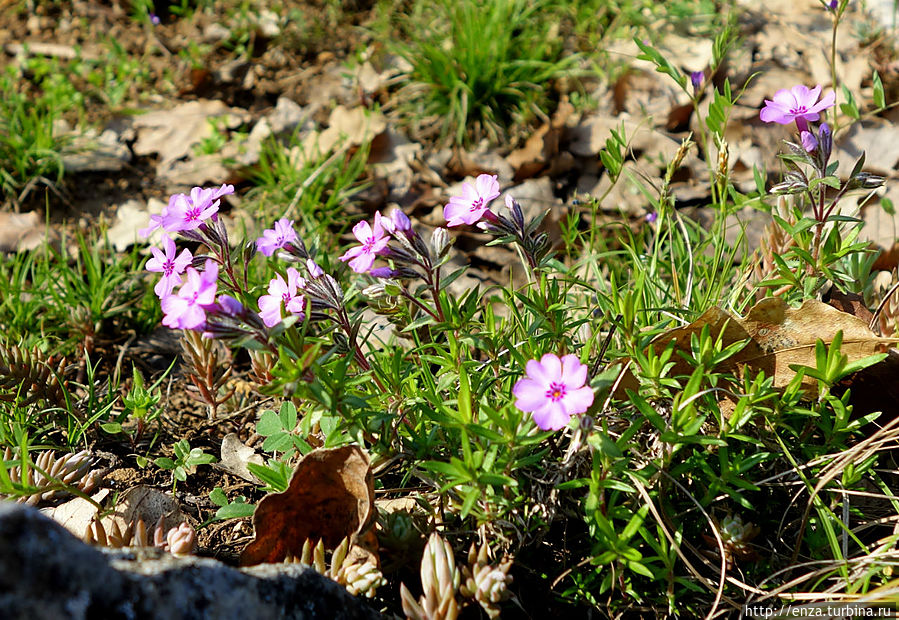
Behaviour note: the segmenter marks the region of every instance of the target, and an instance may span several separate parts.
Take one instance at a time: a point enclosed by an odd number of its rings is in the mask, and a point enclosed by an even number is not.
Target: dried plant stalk
[[[231,375],[230,352],[219,342],[202,336],[200,332],[186,329],[182,336],[181,343],[186,356],[189,378],[194,388],[188,392],[192,397],[208,406],[210,421],[216,417],[218,408],[235,394],[233,389],[227,389],[226,385]],[[225,393],[220,398],[219,392]]]
[[[57,488],[60,483],[74,487],[85,493],[89,493],[98,487],[104,476],[104,471],[92,469],[93,457],[88,451],[70,453],[57,457],[53,451],[48,450],[40,453],[34,461],[34,467],[27,468],[27,474],[23,476],[24,468],[20,465],[8,467],[7,472],[11,481],[35,489],[30,494],[18,496],[15,501],[33,506],[43,501],[49,500],[64,494],[65,490]],[[11,460],[15,457],[10,449],[5,448],[3,455],[5,461]]]

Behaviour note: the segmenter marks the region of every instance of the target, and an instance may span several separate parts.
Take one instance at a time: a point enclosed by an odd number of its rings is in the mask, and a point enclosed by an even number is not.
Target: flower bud
[[[442,259],[448,251],[451,244],[447,229],[440,227],[442,228],[436,228],[433,232],[430,241],[431,250],[434,256],[438,260]]]

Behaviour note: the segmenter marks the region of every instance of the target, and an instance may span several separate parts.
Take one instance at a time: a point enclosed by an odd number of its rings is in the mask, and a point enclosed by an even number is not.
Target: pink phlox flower
[[[835,94],[832,90],[819,101],[818,100],[822,87],[819,85],[812,89],[802,85],[797,85],[788,90],[784,89],[777,91],[774,96],[773,100],[765,100],[765,106],[760,113],[760,119],[765,122],[772,122],[780,124],[788,124],[795,121],[799,132],[808,131],[808,121],[817,121],[820,117],[820,112],[829,108],[835,104]]]
[[[258,301],[260,310],[259,314],[266,326],[273,327],[281,321],[282,316],[281,312],[282,304],[289,313],[300,316],[301,321],[304,315],[305,301],[303,295],[298,293],[298,289],[302,289],[305,285],[305,281],[296,269],[288,267],[287,272],[288,279],[287,283],[279,273],[270,282],[268,288],[268,295],[261,296]]]
[[[338,259],[342,261],[347,261],[354,272],[359,273],[366,273],[372,266],[376,255],[385,251],[390,238],[386,233],[382,224],[384,219],[378,211],[374,219],[374,225],[370,226],[367,221],[361,221],[354,226],[353,233],[361,245],[350,249]]]
[[[266,256],[272,256],[276,250],[284,247],[289,243],[296,241],[298,237],[293,227],[293,221],[286,218],[280,218],[274,225],[274,229],[267,229],[263,231],[263,236],[256,241],[257,249]]]
[[[161,300],[161,307],[165,314],[162,323],[170,328],[193,329],[201,328],[205,324],[206,314],[206,307],[215,303],[219,265],[211,260],[207,260],[204,271],[200,273],[192,267],[186,268],[187,282],[181,286],[177,294],[170,294]]]
[[[220,188],[206,188],[194,187],[191,191],[190,196],[179,194],[173,196],[169,203],[167,213],[162,220],[162,227],[170,233],[198,228],[203,222],[213,216],[219,209],[221,196],[233,193],[234,189],[233,185],[224,185]]]
[[[480,220],[489,207],[489,203],[500,195],[498,179],[496,175],[490,175],[482,174],[477,177],[474,186],[465,182],[462,187],[462,196],[451,197],[449,202],[444,208],[444,217],[447,221],[447,227],[457,226],[462,224],[471,225]]]
[[[147,238],[156,230],[163,227],[163,222],[168,216],[173,203],[180,194],[175,194],[170,196],[168,204],[164,206],[160,214],[150,214],[150,225],[146,228],[138,230],[138,235],[142,238]]]
[[[519,380],[513,388],[513,393],[516,397],[516,407],[525,412],[530,412],[537,426],[543,430],[558,430],[564,427],[573,415],[584,413],[593,404],[594,394],[591,388],[586,385],[588,368],[572,353],[561,358],[551,353],[546,353],[540,361],[530,360],[526,366],[527,376]]]
[[[163,236],[162,240],[166,253],[155,247],[149,248],[153,256],[147,263],[146,270],[153,272],[160,272],[164,274],[154,288],[155,294],[161,299],[171,294],[174,287],[182,283],[181,275],[191,263],[193,254],[187,249],[183,249],[180,254],[176,256],[177,249],[174,241],[169,236]]]

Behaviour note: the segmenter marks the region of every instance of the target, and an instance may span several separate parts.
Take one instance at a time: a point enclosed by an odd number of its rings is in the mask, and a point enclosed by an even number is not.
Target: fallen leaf
[[[240,562],[242,566],[281,562],[290,554],[300,557],[305,540],[323,540],[326,548],[334,548],[346,537],[363,539],[374,518],[374,501],[373,478],[368,455],[357,445],[313,450],[297,464],[288,488],[284,493],[271,494],[262,499],[257,506],[253,518],[255,538],[242,552]]]
[[[176,160],[192,155],[194,146],[198,144],[205,138],[212,137],[214,130],[208,119],[215,118],[222,118],[227,128],[236,128],[250,117],[246,110],[229,107],[219,100],[199,100],[185,103],[168,110],[153,111],[134,118],[133,125],[137,132],[137,140],[133,147],[134,153],[139,156],[157,153],[159,157],[158,169],[165,172]]]
[[[674,363],[669,376],[690,375],[694,367],[677,353],[690,352],[690,339],[708,325],[712,339],[720,337],[724,346],[749,339],[747,346],[715,369],[721,372],[739,372],[748,367],[755,372],[762,371],[769,377],[773,377],[775,387],[783,389],[797,374],[791,367],[797,365],[815,367],[815,345],[818,339],[829,345],[838,331],[844,332],[841,352],[852,362],[887,350],[888,346],[898,339],[877,337],[863,320],[816,300],[808,300],[798,309],[789,308],[781,298],[766,298],[757,303],[744,318],[737,318],[717,307],[712,307],[690,325],[672,330],[657,337],[650,346],[660,353],[674,340],[675,352],[671,359]],[[617,395],[623,395],[625,389],[634,389],[637,385],[636,378],[628,372],[621,381]],[[817,381],[805,377],[801,387],[809,394],[817,389]]]
[[[126,490],[119,498],[112,513],[103,517],[102,522],[107,531],[111,531],[112,523],[118,525],[120,531],[125,531],[130,524],[141,519],[148,527],[152,527],[162,519],[166,531],[188,520],[182,511],[178,502],[170,495],[152,487],[139,485]]]
[[[247,463],[253,463],[259,465],[264,465],[264,460],[254,449],[244,444],[238,437],[236,433],[230,433],[224,437],[222,442],[220,462],[213,466],[258,485],[261,481],[248,470]]]
[[[92,503],[81,497],[76,497],[57,506],[39,509],[42,513],[56,521],[78,538],[83,538],[86,531],[92,521],[97,514],[97,507]],[[109,489],[101,489],[90,497],[96,502],[101,503],[113,492]]]

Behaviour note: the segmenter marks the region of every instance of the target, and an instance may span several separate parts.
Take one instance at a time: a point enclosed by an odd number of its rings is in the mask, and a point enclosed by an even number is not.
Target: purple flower
[[[400,272],[389,267],[380,267],[372,269],[368,272],[372,277],[379,278],[392,278],[396,277]]]
[[[690,73],[690,78],[691,82],[694,92],[699,91],[703,83],[704,79],[704,75],[703,71],[695,71]]]
[[[645,221],[648,223],[652,223],[658,220],[658,212],[654,211],[649,211],[645,216]]]
[[[765,106],[760,113],[760,119],[765,122],[772,122],[780,124],[788,124],[795,121],[799,132],[808,131],[808,121],[817,121],[820,117],[820,112],[833,106],[835,102],[835,92],[830,92],[819,101],[817,101],[822,88],[820,84],[811,90],[803,85],[798,85],[790,89],[781,89],[775,93],[773,100],[765,100]]]
[[[205,266],[205,270],[201,273],[192,267],[186,268],[187,282],[180,289],[177,294],[170,294],[161,300],[161,307],[165,314],[162,323],[170,328],[197,329],[203,326],[205,322],[205,306],[214,305],[217,287],[218,264],[208,258]]]
[[[830,0],[830,1],[827,6],[828,6],[828,9],[834,11],[838,8],[839,4],[839,0]]]
[[[379,212],[375,214],[374,226],[370,226],[367,221],[361,221],[354,226],[353,233],[362,246],[353,247],[338,259],[344,261],[350,261],[349,265],[355,273],[365,273],[371,268],[376,255],[384,251],[390,239],[382,225],[382,217]]]
[[[170,233],[198,228],[205,220],[210,218],[218,211],[221,196],[233,193],[235,188],[231,185],[222,185],[221,189],[193,187],[189,196],[182,194],[174,195],[170,200],[166,213],[161,222],[163,228]]]
[[[531,360],[526,364],[527,377],[520,379],[513,388],[513,393],[516,397],[516,407],[525,412],[531,412],[536,425],[543,430],[558,430],[564,427],[573,415],[584,413],[593,404],[594,394],[591,388],[586,384],[588,368],[578,360],[577,356],[570,354],[561,358],[548,352],[539,360]]]
[[[244,309],[243,305],[235,298],[227,294],[223,294],[218,296],[217,304],[225,314],[234,317],[240,316],[243,313]]]
[[[150,20],[153,25],[159,25],[161,22],[160,18],[154,13],[150,13],[149,18],[150,16]]]
[[[298,237],[293,228],[293,221],[285,218],[281,218],[275,224],[273,229],[267,229],[263,231],[263,236],[256,241],[258,251],[267,256],[272,256],[276,250],[284,247],[289,243],[296,241]]]
[[[397,232],[403,233],[407,238],[411,236],[412,230],[411,221],[402,210],[396,208],[391,213],[389,218],[382,218],[381,222],[384,229],[393,236]]]
[[[163,236],[162,240],[165,250],[165,254],[159,249],[155,247],[149,248],[153,256],[147,263],[146,270],[153,272],[160,272],[164,274],[154,288],[156,295],[161,299],[170,295],[175,286],[181,284],[182,280],[180,276],[191,263],[192,257],[191,252],[187,249],[182,250],[181,254],[176,256],[177,249],[174,241],[169,236]]]
[[[801,131],[800,136],[801,144],[806,151],[810,153],[816,149],[818,145],[818,141],[814,135],[811,131]]]
[[[500,195],[499,186],[496,175],[481,174],[477,178],[474,186],[468,183],[463,184],[461,197],[455,196],[450,198],[449,202],[444,208],[444,215],[448,227],[457,226],[462,224],[471,225],[480,220],[488,209],[489,203]]]
[[[266,326],[272,327],[278,324],[282,319],[281,311],[282,303],[289,313],[299,315],[302,320],[304,314],[305,301],[302,294],[298,294],[298,288],[305,287],[305,281],[295,268],[287,268],[288,282],[278,273],[270,282],[268,288],[268,295],[261,296],[258,301],[260,310],[259,314]]]

